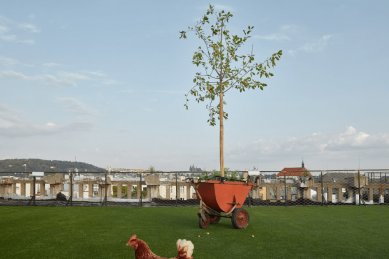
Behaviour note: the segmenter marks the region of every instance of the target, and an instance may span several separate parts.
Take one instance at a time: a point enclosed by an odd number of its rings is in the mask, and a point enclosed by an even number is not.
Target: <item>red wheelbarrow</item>
[[[195,183],[194,184],[197,196],[200,201],[200,207],[198,215],[199,219],[199,227],[205,229],[211,224],[215,224],[219,222],[221,217],[230,218],[234,228],[243,229],[247,227],[249,223],[249,215],[247,211],[242,208],[246,198],[253,187],[253,183],[249,182],[216,180],[209,180],[201,182]]]

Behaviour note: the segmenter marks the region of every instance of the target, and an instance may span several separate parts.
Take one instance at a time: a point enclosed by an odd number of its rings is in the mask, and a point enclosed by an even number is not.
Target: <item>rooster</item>
[[[146,243],[146,242],[140,239],[139,240],[135,234],[134,235],[133,234],[129,240],[128,239],[127,245],[134,249],[135,253],[135,258],[138,259],[193,259],[192,255],[193,253],[194,246],[192,242],[188,240],[182,239],[177,240],[176,244],[178,253],[176,257],[169,258],[163,257],[158,256],[154,254]]]

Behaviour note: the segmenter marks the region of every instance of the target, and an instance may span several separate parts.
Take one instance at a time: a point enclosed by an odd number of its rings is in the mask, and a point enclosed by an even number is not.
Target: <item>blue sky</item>
[[[205,11],[210,1],[0,1],[0,159],[13,158],[36,158],[87,162],[103,167],[146,168],[153,166],[159,170],[187,170],[191,164],[210,170],[218,168],[218,127],[211,127],[206,124],[208,114],[204,104],[189,102],[189,110],[184,110],[185,94],[191,87],[193,76],[197,70],[191,63],[192,52],[201,43],[191,36],[187,41],[179,40],[179,31],[195,23]],[[316,169],[389,168],[388,73],[389,55],[388,46],[389,2],[382,1],[223,1],[211,2],[216,8],[231,11],[234,15],[229,27],[235,33],[249,25],[256,27],[247,47],[252,46],[258,60],[262,60],[281,48],[284,54],[265,90],[245,93],[228,92],[226,99],[229,118],[225,125],[225,159],[227,168],[244,170],[255,167],[264,170],[279,170],[287,166],[299,166],[303,158],[307,168]]]

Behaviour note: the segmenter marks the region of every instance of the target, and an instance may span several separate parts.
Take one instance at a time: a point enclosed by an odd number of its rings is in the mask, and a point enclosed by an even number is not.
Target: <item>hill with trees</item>
[[[0,161],[0,172],[30,172],[34,171],[45,172],[66,172],[73,171],[76,169],[80,172],[103,172],[107,170],[87,163],[80,162],[76,162],[55,160],[31,159],[5,159]]]

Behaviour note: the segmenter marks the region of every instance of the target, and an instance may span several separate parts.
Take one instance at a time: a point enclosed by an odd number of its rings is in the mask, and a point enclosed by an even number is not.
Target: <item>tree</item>
[[[209,116],[208,123],[212,126],[216,126],[216,116],[219,121],[220,151],[220,168],[221,176],[224,177],[224,119],[228,119],[228,114],[224,110],[224,95],[233,88],[240,92],[244,92],[249,89],[258,89],[263,90],[267,84],[259,80],[264,77],[269,79],[274,74],[268,71],[274,67],[282,54],[282,50],[280,50],[261,63],[256,63],[253,50],[248,54],[240,54],[239,51],[250,37],[254,27],[250,26],[243,30],[243,36],[232,34],[228,29],[227,24],[233,16],[232,13],[224,11],[216,12],[211,4],[201,20],[195,26],[191,26],[185,31],[180,31],[180,38],[187,39],[187,32],[193,33],[201,42],[201,44],[194,53],[192,59],[192,63],[198,67],[201,72],[196,72],[193,81],[194,85],[186,95],[186,101],[185,106],[188,110],[189,95],[193,96],[198,103],[203,102],[207,102],[206,107],[209,112]],[[213,104],[216,99],[217,105]]]

